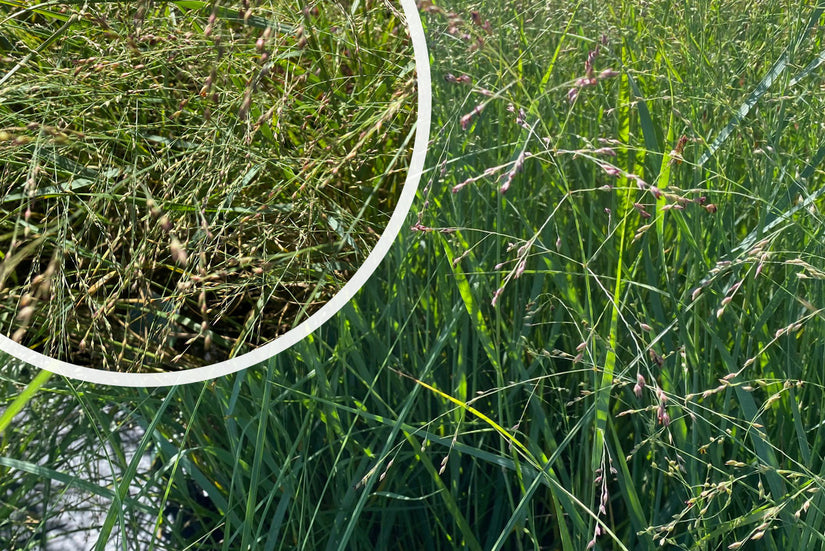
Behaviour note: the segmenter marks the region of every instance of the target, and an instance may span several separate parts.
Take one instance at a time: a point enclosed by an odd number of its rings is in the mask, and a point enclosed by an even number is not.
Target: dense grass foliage
[[[1,464],[9,472],[3,486],[23,499],[44,486],[62,490],[67,484],[40,462],[41,437],[27,422],[38,412],[74,405],[88,433],[98,434],[72,453],[86,457],[107,456],[116,477],[74,490],[109,500],[94,537],[130,548],[253,549],[823,549],[823,431],[825,344],[822,92],[823,6],[789,11],[783,3],[762,1],[544,3],[528,0],[486,4],[458,1],[420,4],[431,51],[434,79],[434,132],[417,212],[377,274],[350,305],[309,338],[262,366],[206,384],[151,391],[104,389],[54,380],[16,387],[36,375],[20,366],[6,369],[7,396],[29,406],[6,428]],[[31,544],[63,506],[57,497],[4,513],[2,529],[23,547]],[[140,441],[127,447],[118,441],[125,426],[139,427]],[[144,454],[154,461],[150,469],[137,467]],[[36,518],[23,529],[12,518]]]
[[[7,335],[50,356],[95,368],[140,371],[196,367],[233,357],[265,343],[302,321],[339,290],[370,252],[391,215],[405,172],[414,113],[413,53],[399,9],[373,1],[351,12],[331,3],[311,5],[278,1],[240,3],[234,7],[202,2],[113,2],[25,8],[19,2],[1,3],[3,50],[0,102],[0,248],[4,253],[0,267],[0,326]]]

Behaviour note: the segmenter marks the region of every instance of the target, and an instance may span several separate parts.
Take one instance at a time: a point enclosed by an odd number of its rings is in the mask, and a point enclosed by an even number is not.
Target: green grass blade
[[[41,369],[35,377],[3,412],[0,416],[0,435],[3,435],[6,429],[12,421],[27,405],[42,387],[46,384],[54,373]]]

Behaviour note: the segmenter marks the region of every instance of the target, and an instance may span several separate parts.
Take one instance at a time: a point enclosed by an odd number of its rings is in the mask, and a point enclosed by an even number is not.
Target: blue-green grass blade
[[[100,486],[73,475],[30,462],[7,457],[0,457],[0,465],[23,472],[26,472],[45,479],[50,479],[66,485],[113,502],[118,499],[116,491],[106,487]],[[156,509],[127,496],[121,500],[121,504],[145,513],[153,515],[158,514]]]

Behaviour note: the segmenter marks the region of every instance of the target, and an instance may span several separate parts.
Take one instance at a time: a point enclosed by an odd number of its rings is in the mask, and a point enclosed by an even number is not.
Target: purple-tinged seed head
[[[473,115],[473,113],[469,113],[465,115],[460,119],[460,123],[462,130],[467,130],[472,119]]]
[[[637,398],[641,398],[641,395],[646,385],[645,379],[639,372],[637,375],[637,382],[635,386],[634,384],[633,391]]]
[[[639,203],[634,203],[634,206],[639,214],[645,219],[648,219],[652,216],[644,209],[644,205],[643,205]]]
[[[763,261],[760,261],[755,271],[754,278],[755,279],[759,276],[763,269],[764,263]]]
[[[657,413],[657,418],[658,422],[664,426],[669,426],[670,422],[670,418],[664,406],[660,404]]]
[[[634,174],[628,174],[628,179],[633,180],[636,182],[637,187],[639,190],[643,190],[647,188],[648,184],[639,176]]]

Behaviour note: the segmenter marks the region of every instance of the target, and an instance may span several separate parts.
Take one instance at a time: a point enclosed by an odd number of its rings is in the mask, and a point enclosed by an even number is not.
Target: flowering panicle
[[[526,151],[522,151],[517,158],[512,168],[505,178],[504,182],[500,188],[500,192],[503,194],[507,192],[516,174],[522,169],[526,156]]]
[[[449,72],[444,75],[444,80],[449,83],[458,84],[472,84],[472,78],[468,75],[464,74],[457,76]]]
[[[467,130],[467,129],[472,121],[476,116],[480,115],[484,108],[484,104],[478,104],[473,110],[461,117],[460,123],[462,130]]]
[[[602,534],[601,523],[601,518],[607,516],[607,507],[609,500],[609,493],[607,483],[607,478],[604,472],[607,465],[603,456],[601,466],[595,472],[594,484],[599,485],[600,488],[598,493],[599,497],[597,518],[593,537],[587,544],[586,549],[592,549],[595,545],[599,536]],[[612,460],[608,455],[610,476],[614,477],[619,473],[613,465]]]
[[[482,174],[478,176],[468,178],[456,185],[451,189],[452,193],[456,193],[468,185],[486,177],[491,176],[503,169],[507,165],[500,165],[500,166],[488,168]]]
[[[574,103],[579,94],[579,90],[586,87],[595,86],[601,80],[613,78],[619,75],[620,73],[611,68],[606,69],[602,71],[597,75],[595,73],[594,64],[599,55],[601,45],[608,43],[603,35],[601,42],[593,50],[589,51],[585,63],[584,72],[584,76],[580,77],[575,80],[574,85],[568,92],[567,96],[570,103]]]

